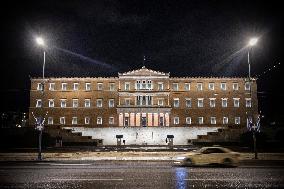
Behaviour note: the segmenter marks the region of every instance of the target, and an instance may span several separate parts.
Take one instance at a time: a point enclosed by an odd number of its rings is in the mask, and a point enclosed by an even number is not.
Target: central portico
[[[149,126],[170,126],[170,115],[171,111],[170,100],[169,77],[169,73],[157,72],[143,67],[140,69],[123,73],[119,73],[118,76],[119,83],[118,94],[119,101],[117,107],[117,111],[119,119],[119,126],[140,126],[144,127]],[[159,84],[154,87],[153,83]]]

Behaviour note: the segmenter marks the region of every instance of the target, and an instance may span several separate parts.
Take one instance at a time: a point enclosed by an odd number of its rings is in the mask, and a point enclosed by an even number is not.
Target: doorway
[[[141,117],[141,123],[142,127],[146,127],[147,125],[146,117]]]
[[[164,117],[159,117],[159,126],[164,126]]]
[[[129,117],[125,117],[124,126],[129,126]]]

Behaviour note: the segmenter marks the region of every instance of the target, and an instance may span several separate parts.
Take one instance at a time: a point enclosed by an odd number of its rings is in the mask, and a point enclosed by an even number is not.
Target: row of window
[[[136,105],[140,106],[141,105],[152,105],[152,101],[153,102],[151,98],[146,98],[145,100],[141,99],[136,100]],[[176,108],[180,107],[180,99],[178,98],[174,98],[173,101],[173,106]],[[198,98],[197,101],[197,107],[204,107],[204,98]],[[209,106],[212,107],[216,107],[216,98],[209,98]],[[221,98],[221,106],[224,107],[228,107],[228,98]],[[185,106],[189,108],[192,107],[192,102],[191,98],[186,98],[185,101]],[[233,106],[235,107],[239,107],[240,105],[240,98],[233,98]],[[62,108],[66,108],[67,106],[67,99],[60,99],[60,107]],[[79,106],[79,100],[77,99],[72,99],[72,107],[74,108],[78,108]],[[245,106],[248,107],[252,107],[252,103],[251,98],[245,98]],[[103,99],[96,99],[96,107],[103,107]],[[85,99],[84,102],[84,107],[91,107],[91,99]],[[49,99],[48,102],[48,107],[55,107],[55,100],[53,99]],[[112,108],[115,106],[114,99],[109,99],[108,102],[108,107]],[[42,107],[42,99],[37,99],[36,102],[36,107]],[[164,99],[158,99],[158,101],[157,102],[159,106],[163,106],[164,104]],[[124,105],[130,105],[131,100],[129,99],[124,99],[125,101]]]
[[[66,108],[67,106],[67,99],[60,99],[60,107],[62,108]],[[79,106],[79,100],[77,99],[72,99],[72,107],[74,108],[78,108]],[[84,107],[91,107],[91,99],[85,99],[84,102]],[[99,107],[103,107],[103,99],[97,99],[96,102],[96,106]],[[54,99],[49,99],[48,102],[48,107],[55,107],[55,103]],[[112,108],[113,106],[114,108],[114,99],[109,99],[108,102],[108,107]],[[41,99],[37,99],[36,102],[36,107],[42,107],[42,101]]]
[[[67,124],[66,123],[66,117],[60,117],[59,119],[59,123],[63,125]],[[72,117],[72,121],[71,124],[73,125],[77,125],[78,123],[78,117]],[[85,117],[84,119],[84,123],[85,125],[89,125],[90,124],[91,118],[89,117]],[[54,123],[54,121],[53,117],[48,117],[48,125],[53,125]],[[102,117],[97,117],[97,124],[100,125],[102,124]],[[114,124],[114,117],[109,117],[109,124],[112,125]]]
[[[214,125],[217,124],[217,118],[215,117],[210,117],[210,124]],[[63,125],[66,124],[66,117],[60,117],[59,119],[59,123]],[[71,124],[73,125],[77,125],[78,123],[78,117],[72,117],[72,121]],[[201,125],[204,124],[204,118],[202,117],[198,117],[197,119],[197,123]],[[227,117],[223,117],[222,122],[222,124],[229,124],[229,118]],[[48,117],[48,125],[50,125],[54,124],[54,120],[53,117]],[[84,120],[84,124],[88,125],[90,122],[91,118],[89,117],[85,117]],[[240,117],[235,117],[234,120],[234,124],[240,125]],[[102,125],[103,124],[102,119],[102,117],[97,117],[97,123],[98,125]],[[178,125],[179,123],[179,117],[174,117],[173,122],[174,120],[174,125]],[[191,117],[186,117],[186,124],[192,124],[192,120]],[[108,121],[110,125],[113,125],[114,123],[114,117],[109,117],[109,119]]]
[[[137,80],[136,82],[135,89],[138,90],[152,90],[153,88],[152,81],[150,80]],[[211,90],[215,90],[216,83],[212,82],[208,82],[208,89]],[[131,82],[125,82],[124,85],[124,90],[128,91],[131,90],[130,83]],[[184,90],[186,91],[190,91],[191,89],[191,83],[184,83]],[[225,91],[226,89],[227,91],[227,83],[225,82],[221,82],[220,85],[220,89]],[[202,91],[204,87],[203,85],[205,84],[201,83],[197,83],[196,88],[198,91]],[[173,91],[179,91],[179,83],[173,83],[172,86]],[[164,83],[162,82],[157,82],[158,90],[164,90]],[[115,91],[115,83],[109,83],[109,87],[107,88],[111,91]],[[67,88],[67,83],[61,83],[61,90],[66,92]],[[85,83],[85,90],[90,92],[91,88],[91,83]],[[37,87],[37,91],[38,90],[42,91],[44,87],[43,83],[38,83]],[[232,85],[232,89],[235,90],[239,90],[239,84],[237,83],[233,83]],[[75,91],[79,90],[79,83],[73,83],[73,90]],[[49,90],[54,91],[55,89],[55,83],[49,83]],[[97,90],[103,90],[103,83],[97,83]],[[246,81],[245,86],[245,90],[250,90],[250,83]]]
[[[217,118],[215,117],[210,117],[210,124],[214,125],[217,124]],[[204,124],[204,117],[198,117],[197,119],[197,123],[201,125]],[[229,124],[229,118],[227,117],[223,117],[222,122],[222,124]],[[235,117],[234,120],[234,124],[235,124],[239,125],[240,123],[240,117]],[[186,117],[186,124],[192,124],[192,120],[191,117]],[[174,125],[178,125],[179,123],[179,117],[174,117]]]
[[[224,91],[226,91],[228,89],[227,84],[226,82],[221,82],[220,85],[220,89]],[[208,89],[211,90],[215,90],[216,86],[216,83],[212,82],[209,82],[208,85]],[[200,82],[201,83],[197,83],[196,88],[198,91],[202,91],[204,88],[204,84]],[[187,91],[191,90],[191,83],[185,83],[184,86],[184,90]],[[173,83],[172,89],[175,91],[179,91],[179,83]],[[232,89],[235,90],[239,90],[239,83],[233,83],[232,85]],[[248,91],[250,90],[250,86],[251,86],[249,82],[246,82],[244,88],[246,88],[244,89]]]
[[[75,91],[78,91],[79,89],[79,83],[73,83],[73,87],[71,88]],[[109,88],[107,88],[111,91],[115,91],[115,83],[109,83]],[[55,83],[49,83],[49,88],[47,88],[51,91],[54,91],[55,89]],[[67,91],[67,83],[61,83],[61,90],[63,91]],[[85,83],[85,90],[87,91],[91,91],[91,83]],[[37,90],[42,91],[44,87],[43,83],[38,83],[37,86]],[[97,83],[97,90],[103,90],[103,83]]]
[[[197,107],[204,107],[204,98],[197,98]],[[216,98],[209,98],[209,106],[212,107],[216,107]],[[221,106],[224,107],[228,107],[228,98],[221,98]],[[240,105],[240,98],[233,98],[233,106],[235,107],[239,107]],[[245,98],[245,106],[248,107],[252,107],[252,102],[251,98]],[[186,98],[185,101],[185,106],[188,107],[192,107],[192,102],[191,98]],[[180,107],[180,102],[179,98],[174,98],[174,102],[173,106],[177,108]]]

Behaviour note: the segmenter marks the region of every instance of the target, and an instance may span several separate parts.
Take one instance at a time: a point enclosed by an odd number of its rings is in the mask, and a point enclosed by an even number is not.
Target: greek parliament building
[[[118,77],[54,78],[47,78],[43,80],[39,78],[32,78],[31,82],[29,115],[30,119],[30,125],[35,125],[35,120],[32,115],[38,116],[46,114],[45,127],[49,128],[54,127],[62,129],[72,129],[72,132],[80,133],[84,136],[90,136],[94,139],[102,139],[104,145],[116,145],[118,140],[124,139],[127,145],[132,144],[167,145],[167,137],[177,145],[184,145],[193,139],[197,139],[199,135],[206,135],[210,132],[218,132],[220,128],[229,128],[242,129],[246,128],[248,114],[256,118],[258,113],[257,90],[256,80],[252,78],[252,83],[246,78],[210,77],[170,77],[170,74],[148,69],[143,66],[143,68],[123,73],[118,73]]]

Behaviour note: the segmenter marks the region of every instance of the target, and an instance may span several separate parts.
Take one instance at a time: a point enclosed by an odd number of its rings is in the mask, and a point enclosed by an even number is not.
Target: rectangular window
[[[126,106],[130,106],[130,99],[125,99],[125,104]]]
[[[97,99],[96,102],[97,107],[101,107],[100,108],[103,106],[102,99]]]
[[[85,107],[91,107],[90,99],[85,99]]]
[[[240,117],[235,117],[235,124],[238,125],[240,124]]]
[[[221,90],[226,90],[226,83],[222,82],[220,85]]]
[[[198,117],[198,124],[203,124],[203,117]]]
[[[186,98],[186,107],[188,108],[192,107],[192,105],[191,98]]]
[[[174,101],[174,107],[179,107],[179,98],[175,98]]]
[[[102,124],[102,117],[97,117],[97,124],[100,125]]]
[[[198,91],[202,91],[203,89],[203,83],[197,83],[197,89]]]
[[[77,117],[72,117],[72,125],[74,125],[78,124],[78,120]]]
[[[114,117],[109,117],[109,124],[112,125],[114,124]]]
[[[114,99],[109,99],[109,103],[108,103],[110,108],[114,107]]]
[[[66,99],[60,99],[61,103],[61,108],[66,108]]]
[[[78,104],[79,106],[78,102],[79,104],[78,99],[74,99],[73,98],[72,103],[73,108],[78,108]]]
[[[36,102],[36,107],[42,107],[42,100],[41,99],[37,99]]]
[[[146,89],[146,81],[144,79],[142,82],[142,89]],[[140,89],[141,89],[141,88],[140,87]]]
[[[130,83],[129,82],[125,82],[125,88],[124,86],[125,90],[125,91],[129,91],[130,89]]]
[[[239,88],[238,83],[233,83],[233,90],[238,90]]]
[[[245,90],[249,91],[251,86],[250,83],[251,82],[246,82],[245,85]]]
[[[179,124],[179,117],[174,117],[174,123],[175,125]]]
[[[115,83],[109,83],[109,89],[110,91],[114,91],[115,89]]]
[[[186,117],[186,124],[191,124],[191,117]]]
[[[49,99],[49,107],[54,107],[54,99]]]
[[[179,90],[178,87],[178,83],[173,83],[173,91],[178,91]]]
[[[233,98],[234,106],[235,107],[239,107],[239,98]]]
[[[216,105],[216,98],[209,98],[210,102],[209,100],[210,106],[211,107],[215,107]]]
[[[64,126],[65,122],[65,117],[60,117],[60,124],[63,124]]]
[[[73,83],[73,90],[76,91],[79,89],[79,83]]]
[[[62,83],[61,86],[62,91],[66,91],[67,89],[67,83]]]
[[[139,90],[141,89],[141,82],[142,81],[138,80],[136,82],[136,89]]]
[[[38,83],[37,86],[37,90],[42,91],[43,91],[43,87],[44,88],[42,83]]]
[[[223,124],[228,124],[228,117],[223,117]]]
[[[158,104],[159,106],[163,106],[164,102],[164,99],[158,99]]]
[[[227,98],[222,98],[222,107],[227,107],[228,103],[227,105]]]
[[[190,83],[185,83],[184,88],[185,91],[190,91]]]
[[[203,107],[203,98],[198,98],[198,107]]]
[[[216,117],[212,117],[210,118],[211,124],[216,124]]]
[[[103,90],[103,83],[97,83],[97,90]]]
[[[48,117],[48,125],[53,125],[53,117]]]
[[[91,83],[85,83],[85,89],[86,91],[90,91],[91,89]]]
[[[55,89],[55,83],[49,83],[49,89],[50,91],[54,91]]]
[[[208,86],[209,90],[214,90],[214,83],[209,83]]]
[[[85,123],[86,125],[90,124],[90,117],[85,117]]]
[[[152,81],[151,80],[147,80],[147,88],[148,90],[152,90]]]
[[[245,99],[246,101],[246,107],[252,107],[252,105],[251,98],[247,98]]]
[[[158,85],[158,90],[161,91],[163,90],[163,83],[159,82]]]

